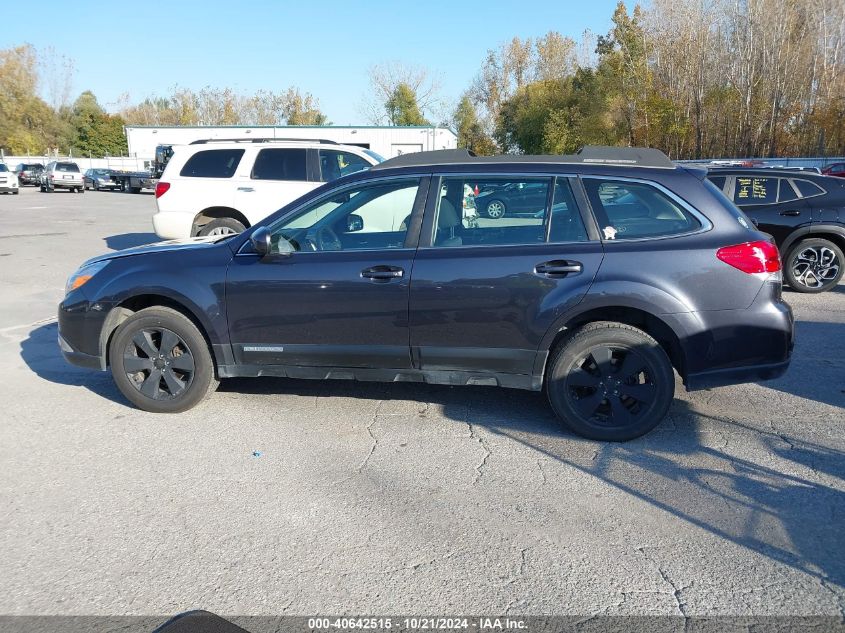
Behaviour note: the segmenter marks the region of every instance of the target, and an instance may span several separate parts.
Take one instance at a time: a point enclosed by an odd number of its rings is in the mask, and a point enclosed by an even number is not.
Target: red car
[[[824,167],[821,171],[822,174],[830,176],[842,177],[845,178],[845,162],[838,162]]]

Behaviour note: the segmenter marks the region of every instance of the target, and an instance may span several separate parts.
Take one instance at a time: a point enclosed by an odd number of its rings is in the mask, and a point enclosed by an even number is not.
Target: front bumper
[[[19,191],[19,187],[16,185],[0,184],[0,192],[5,193],[13,193]]]
[[[66,361],[77,366],[105,371],[108,367],[103,349],[104,345],[101,339],[104,324],[112,306],[98,302],[94,303],[90,302],[77,290],[68,295],[58,308],[58,344]]]

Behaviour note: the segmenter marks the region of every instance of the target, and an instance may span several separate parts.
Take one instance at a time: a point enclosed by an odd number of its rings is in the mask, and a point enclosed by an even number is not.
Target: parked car
[[[19,194],[19,186],[18,179],[15,173],[9,170],[7,166],[4,163],[0,163],[0,193],[4,193]]]
[[[834,163],[825,167],[821,170],[822,174],[830,176],[845,178],[845,162],[837,162],[839,163]]]
[[[168,239],[237,233],[253,225],[281,207],[325,182],[368,168],[379,162],[378,155],[356,146],[341,145],[323,140],[260,139],[198,141],[186,146],[173,146],[171,156],[155,189],[157,212],[152,219],[157,236]]]
[[[100,168],[87,169],[83,176],[84,188],[98,191],[105,190],[116,190],[121,188],[120,184],[112,179],[113,170]]]
[[[534,212],[545,204],[544,196],[548,193],[548,189],[539,183],[508,182],[498,186],[488,186],[475,197],[475,205],[482,215],[488,218],[495,219],[503,217],[507,214]]]
[[[69,161],[51,161],[45,168],[40,177],[40,188],[41,192],[53,192],[59,189],[66,189],[73,192],[84,193],[84,188],[83,177],[77,164]]]
[[[190,239],[124,250],[87,260],[68,280],[66,296],[59,306],[59,344],[68,362],[110,372],[127,400],[149,412],[179,412],[193,407],[217,387],[218,378],[256,376],[422,382],[545,390],[556,414],[576,432],[592,439],[627,440],[644,434],[661,421],[674,397],[674,368],[689,389],[775,378],[788,369],[793,339],[793,316],[781,295],[781,264],[772,238],[757,230],[706,178],[704,170],[676,166],[658,150],[627,148],[586,148],[575,156],[474,158],[459,149],[404,155],[317,188],[239,234]],[[505,182],[544,187],[543,215],[471,223],[460,216],[465,187]]]
[[[40,175],[44,168],[44,165],[40,163],[19,163],[14,170],[17,176],[20,186],[30,185],[37,186],[39,182]]]
[[[845,265],[845,180],[813,173],[768,169],[712,169],[708,176],[750,219],[759,229],[773,236],[783,258],[785,280],[793,290],[806,293],[824,292],[836,287],[842,277]]]

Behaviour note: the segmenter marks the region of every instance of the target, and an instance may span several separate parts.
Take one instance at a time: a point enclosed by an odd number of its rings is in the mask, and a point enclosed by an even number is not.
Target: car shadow
[[[155,243],[162,240],[154,233],[126,233],[110,236],[103,238],[108,248],[115,251]]]

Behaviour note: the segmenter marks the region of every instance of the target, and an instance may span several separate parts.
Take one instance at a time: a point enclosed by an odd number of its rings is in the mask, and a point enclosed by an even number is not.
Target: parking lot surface
[[[558,426],[542,394],[492,388],[255,379],[226,380],[208,402],[174,417],[131,409],[106,375],[66,366],[56,344],[55,312],[67,276],[88,256],[152,241],[153,196],[102,192],[43,194],[25,187],[19,196],[0,196],[0,371],[4,408],[0,430],[0,614],[170,614],[199,607],[223,614],[423,613],[733,615],[843,615],[845,608],[845,288],[814,297],[784,290],[797,316],[795,356],[788,374],[776,381],[686,394],[680,384],[665,423],[643,439],[619,445],[582,440]]]

